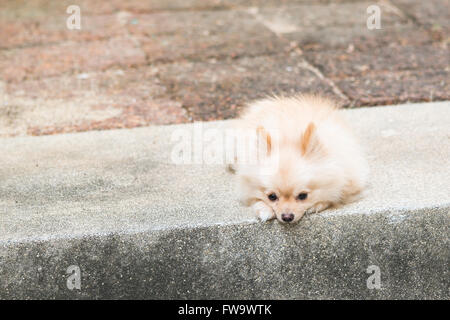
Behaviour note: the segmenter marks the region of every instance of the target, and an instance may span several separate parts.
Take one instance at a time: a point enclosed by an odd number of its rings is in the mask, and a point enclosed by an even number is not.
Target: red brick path
[[[370,1],[348,0],[251,0],[176,0],[128,1],[72,0],[68,1],[22,0],[1,0],[0,5],[0,136],[34,135],[163,124],[234,117],[246,101],[273,93],[320,92],[333,97],[346,107],[400,103],[410,101],[450,100],[449,2],[445,0],[414,1],[410,0]],[[67,6],[76,4],[81,8],[81,30],[70,30],[66,28]],[[381,30],[367,30],[367,6],[378,4],[381,9]]]

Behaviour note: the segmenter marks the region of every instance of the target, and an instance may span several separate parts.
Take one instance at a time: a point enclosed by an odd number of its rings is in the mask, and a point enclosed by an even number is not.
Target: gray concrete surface
[[[241,207],[237,200],[233,177],[220,165],[175,165],[169,160],[174,144],[170,138],[174,130],[183,129],[192,132],[193,124],[36,137],[0,138],[0,298],[210,298],[214,299],[253,298],[316,298],[339,299],[428,298],[449,299],[450,169],[450,102],[343,110],[352,122],[368,155],[372,171],[370,187],[361,200],[345,207],[307,216],[297,226],[284,226],[274,222],[262,224],[256,221],[249,209]],[[66,286],[66,268],[78,264],[82,273],[82,289],[70,291]],[[368,265],[377,265],[381,272],[381,289],[367,289]],[[205,128],[223,128],[228,122],[204,123]]]

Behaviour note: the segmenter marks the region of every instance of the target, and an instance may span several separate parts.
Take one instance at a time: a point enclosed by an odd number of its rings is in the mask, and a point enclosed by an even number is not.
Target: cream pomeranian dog
[[[233,168],[239,178],[240,193],[245,204],[252,207],[262,221],[275,218],[284,223],[297,223],[306,212],[319,212],[333,206],[346,203],[354,199],[363,189],[366,183],[368,172],[368,165],[357,142],[333,101],[315,95],[299,95],[292,97],[275,97],[257,101],[249,105],[237,122],[240,129],[256,132],[258,147],[252,149],[260,155],[256,164],[246,164],[237,157],[237,161]],[[262,145],[264,151],[260,153]]]

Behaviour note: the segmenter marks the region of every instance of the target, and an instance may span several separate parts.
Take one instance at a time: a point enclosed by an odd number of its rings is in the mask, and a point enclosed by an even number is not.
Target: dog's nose
[[[286,222],[290,222],[294,220],[294,214],[292,213],[283,213],[281,216],[282,220]]]

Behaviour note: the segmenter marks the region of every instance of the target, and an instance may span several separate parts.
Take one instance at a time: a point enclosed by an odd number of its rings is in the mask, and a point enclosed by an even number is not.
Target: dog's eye
[[[272,193],[268,195],[268,199],[272,201],[276,201],[278,198],[276,194],[274,193]]]
[[[304,192],[300,193],[299,193],[297,197],[298,200],[305,200],[307,198],[308,194]]]

